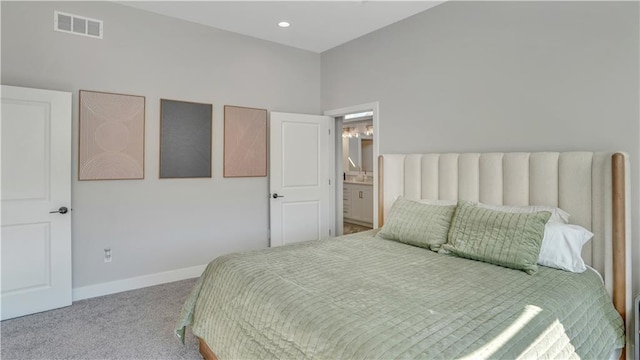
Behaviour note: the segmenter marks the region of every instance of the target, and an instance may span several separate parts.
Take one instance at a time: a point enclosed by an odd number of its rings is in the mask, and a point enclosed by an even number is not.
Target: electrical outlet
[[[111,250],[110,248],[106,248],[105,250],[104,248],[104,262],[107,263],[112,261],[112,255]]]

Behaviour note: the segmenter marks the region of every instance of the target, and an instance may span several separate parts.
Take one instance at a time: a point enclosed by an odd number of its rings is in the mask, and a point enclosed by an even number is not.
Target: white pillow
[[[549,222],[557,222],[567,224],[569,220],[570,215],[565,211],[559,208],[548,206],[530,205],[532,206],[519,206],[497,205],[492,205],[480,203],[477,203],[479,207],[482,207],[488,209],[495,210],[512,213],[532,213],[542,211],[547,211],[551,213],[551,217],[549,218]]]
[[[547,211],[551,213],[551,215],[548,221],[551,222],[557,222],[566,224],[569,222],[570,214],[563,210],[557,207],[537,205],[521,206],[499,205],[493,205],[476,202],[471,202],[480,207],[488,209],[512,213],[532,213],[542,211]],[[457,205],[457,200],[438,200],[428,199],[424,198],[416,201],[431,205],[445,205],[443,206]]]
[[[540,252],[537,263],[544,266],[551,267],[572,272],[581,273],[586,270],[586,266],[581,256],[582,248],[593,236],[593,233],[584,228],[577,225],[568,224],[564,224],[556,222],[548,222],[545,226],[545,230]]]
[[[425,199],[421,199],[416,201],[418,201],[418,202],[431,205],[446,206],[458,205],[456,200],[439,200]]]

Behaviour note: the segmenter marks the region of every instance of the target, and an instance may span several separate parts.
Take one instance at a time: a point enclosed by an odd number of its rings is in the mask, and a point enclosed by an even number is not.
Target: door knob
[[[272,196],[273,200],[274,199],[280,198],[285,196],[279,195],[276,193],[275,192]]]
[[[51,211],[48,213],[55,213],[66,214],[69,210],[68,208],[63,206],[64,207],[60,207],[57,211]]]

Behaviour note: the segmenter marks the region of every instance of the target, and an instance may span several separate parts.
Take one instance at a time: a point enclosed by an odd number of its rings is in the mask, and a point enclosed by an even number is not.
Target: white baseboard
[[[207,266],[205,265],[201,265],[174,270],[141,276],[120,280],[86,286],[72,289],[72,300],[75,301],[111,294],[172,282],[192,278],[199,277]]]

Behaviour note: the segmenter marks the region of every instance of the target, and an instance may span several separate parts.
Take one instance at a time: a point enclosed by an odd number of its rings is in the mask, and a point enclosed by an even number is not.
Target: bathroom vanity
[[[372,182],[359,181],[353,180],[345,180],[343,186],[343,215],[344,221],[365,226],[372,227],[373,223],[373,189]]]

